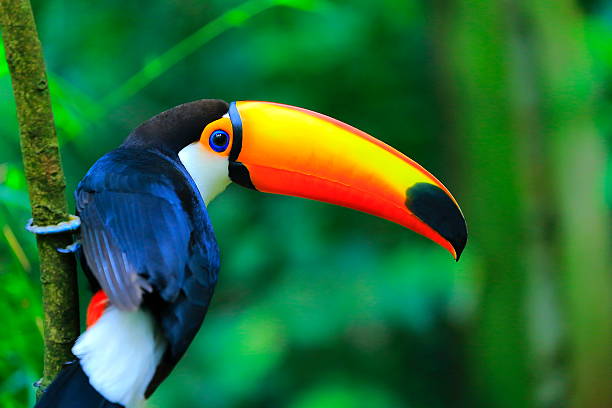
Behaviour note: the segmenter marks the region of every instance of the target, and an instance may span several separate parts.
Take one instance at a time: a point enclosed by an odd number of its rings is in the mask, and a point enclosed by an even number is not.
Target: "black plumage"
[[[145,309],[151,313],[168,345],[146,392],[147,398],[172,370],[193,339],[203,321],[216,284],[219,267],[219,251],[203,199],[193,180],[179,159],[178,152],[187,145],[198,140],[206,125],[227,113],[228,103],[216,100],[201,100],[176,107],[160,114],[145,122],[132,132],[122,146],[99,159],[80,182],[75,194],[77,211],[81,219],[81,238],[85,270],[94,288],[101,287],[114,307],[123,310]],[[50,391],[61,393],[71,387],[51,386]],[[60,378],[74,375],[74,369]],[[62,395],[46,397],[62,400]]]
[[[90,384],[88,378],[77,361],[73,361],[65,365],[52,384],[47,389],[38,403],[35,408],[55,408],[59,407],[64,408],[122,408],[120,405],[109,402],[97,391]]]

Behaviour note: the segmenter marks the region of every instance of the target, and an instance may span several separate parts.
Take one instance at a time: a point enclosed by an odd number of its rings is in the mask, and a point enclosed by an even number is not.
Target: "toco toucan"
[[[303,197],[348,207],[378,216],[409,228],[441,245],[458,259],[466,243],[467,231],[464,218],[455,199],[439,181],[422,167],[396,150],[371,136],[335,119],[304,109],[276,103],[248,101],[227,103],[219,100],[200,100],[172,108],[144,122],[131,133],[120,147],[99,159],[80,182],[75,193],[76,208],[81,219],[81,236],[83,267],[96,291],[87,312],[87,330],[78,338],[72,350],[77,359],[67,364],[36,405],[40,408],[136,407],[149,397],[174,368],[200,328],[211,300],[219,271],[219,251],[205,206],[232,182],[257,191]]]

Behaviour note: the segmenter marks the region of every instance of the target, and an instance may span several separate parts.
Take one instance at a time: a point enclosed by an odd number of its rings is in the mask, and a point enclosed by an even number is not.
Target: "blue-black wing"
[[[88,265],[96,279],[115,307],[125,310],[135,310],[141,303],[144,292],[157,291],[165,301],[171,302],[176,298],[185,278],[185,268],[191,255],[189,245],[193,228],[189,215],[185,212],[175,186],[165,175],[156,174],[146,167],[131,166],[104,157],[93,168],[80,184],[76,194],[77,210],[82,221],[81,236],[83,251]]]

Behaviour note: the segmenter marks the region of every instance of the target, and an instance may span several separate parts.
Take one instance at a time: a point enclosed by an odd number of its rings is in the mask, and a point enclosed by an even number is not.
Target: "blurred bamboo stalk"
[[[521,146],[515,135],[512,104],[509,95],[511,88],[507,43],[507,24],[505,12],[500,1],[476,0],[437,0],[431,4],[436,56],[443,99],[448,118],[454,120],[455,154],[463,158],[464,209],[470,224],[472,243],[470,251],[477,258],[483,280],[481,297],[473,327],[468,334],[469,353],[472,360],[471,384],[472,406],[515,408],[527,408],[533,406],[529,367],[528,327],[526,307],[527,281],[525,251],[524,204],[521,198],[525,195],[520,164],[517,160]]]
[[[6,57],[11,75],[20,131],[20,139],[25,173],[28,183],[33,218],[36,225],[52,225],[67,220],[67,203],[64,196],[65,182],[60,160],[41,45],[37,33],[30,2],[26,0],[0,0],[0,21]],[[47,385],[59,371],[63,363],[72,359],[71,346],[79,333],[79,318],[75,260],[73,256],[58,253],[55,248],[68,246],[72,240],[70,232],[56,235],[37,235],[37,242],[40,258],[44,313],[44,339],[45,343],[43,387]]]
[[[543,120],[545,121],[546,155],[551,160],[549,164],[553,197],[551,201],[556,204],[556,228],[554,238],[558,253],[558,275],[560,279],[570,356],[569,390],[571,407],[582,408],[612,407],[612,388],[610,384],[612,372],[612,309],[610,301],[612,290],[610,226],[611,222],[604,200],[604,172],[606,160],[606,150],[603,138],[597,132],[593,118],[596,86],[592,69],[592,63],[586,47],[583,16],[573,0],[562,0],[552,3],[542,0],[522,0],[523,7],[534,28],[534,38],[541,71]]]
[[[5,224],[2,229],[5,238],[10,248],[25,272],[30,273],[31,269],[31,265],[23,249],[9,225]]]
[[[609,270],[609,221],[604,204],[603,174],[605,147],[593,124],[594,85],[582,27],[583,19],[572,0],[551,3],[543,0],[501,1],[436,0],[432,7],[432,24],[442,97],[449,119],[456,121],[453,134],[464,150],[464,181],[468,196],[466,212],[472,228],[473,250],[482,263],[484,286],[473,338],[473,355],[475,359],[474,392],[479,405],[493,407],[561,406],[568,403],[575,407],[591,408],[612,406],[609,376],[612,365],[612,310],[609,306],[609,295],[612,291]],[[560,357],[564,328],[569,346],[569,368]],[[495,179],[483,178],[483,174],[496,175]]]

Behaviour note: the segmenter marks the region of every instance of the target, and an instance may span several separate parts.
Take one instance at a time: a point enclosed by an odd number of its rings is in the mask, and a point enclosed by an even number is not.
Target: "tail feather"
[[[47,388],[39,402],[36,404],[35,408],[123,408],[122,406],[108,401],[92,387],[78,360],[77,360],[66,365],[58,375],[51,385]]]

